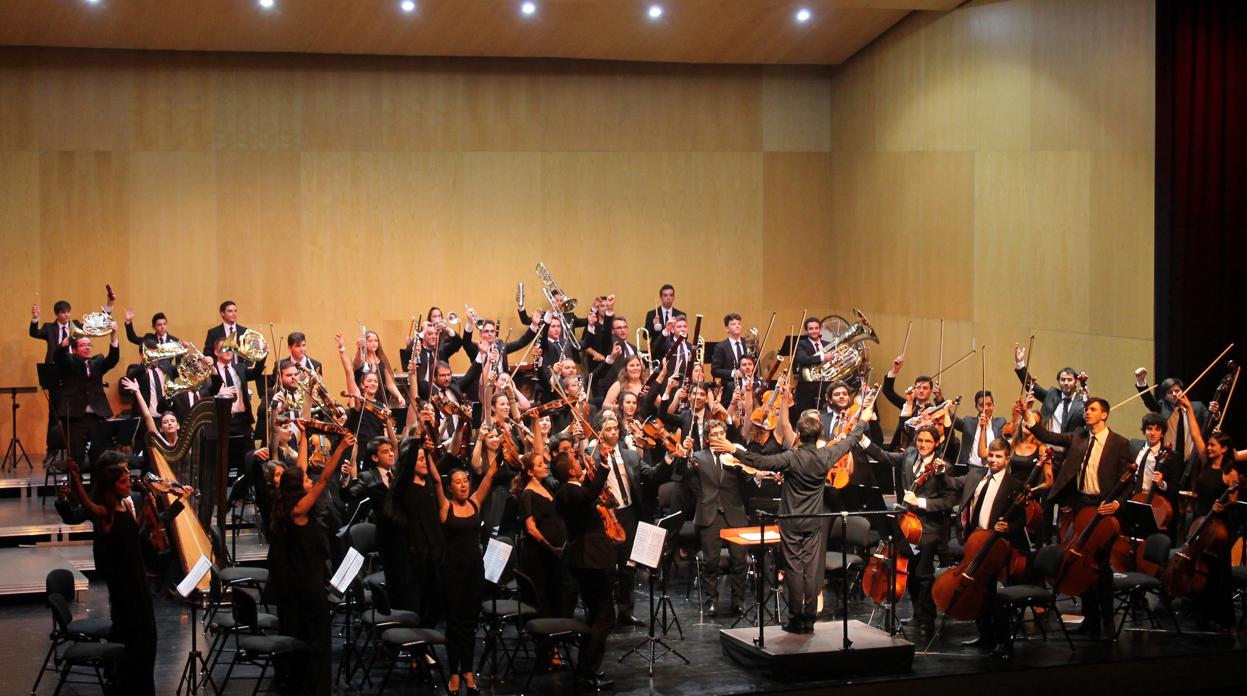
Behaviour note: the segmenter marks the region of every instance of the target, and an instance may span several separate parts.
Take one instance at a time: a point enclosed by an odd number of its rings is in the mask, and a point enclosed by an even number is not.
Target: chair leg
[[[32,695],[36,693],[44,672],[48,670],[48,664],[52,659],[55,651],[59,643],[55,640],[53,640],[37,674],[37,677],[31,689],[31,693]]]
[[[238,661],[239,655],[239,651],[236,650],[231,661],[226,674],[220,686],[219,692],[224,692],[229,681],[232,675],[233,670]]]
[[[1055,602],[1051,605],[1050,612],[1056,617],[1059,626],[1066,640],[1071,652],[1075,652],[1075,647],[1066,625],[1061,614],[1057,608]]]
[[[272,659],[269,655],[264,661],[261,667],[261,671],[257,679],[251,695],[256,696],[259,691],[267,672],[268,667]]]
[[[54,691],[53,696],[59,696],[63,687],[67,680],[71,666],[68,661],[62,663],[62,665],[58,682]]]
[[[381,681],[377,692],[378,696],[384,693],[393,672],[394,666],[401,655],[401,649],[396,649],[394,654],[391,656],[387,645],[384,650],[388,660],[387,668]]]

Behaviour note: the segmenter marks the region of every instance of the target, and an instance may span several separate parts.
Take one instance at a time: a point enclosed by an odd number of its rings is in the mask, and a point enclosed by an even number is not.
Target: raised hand
[[[125,307],[124,314],[125,322],[128,323],[132,322],[135,316],[134,310],[130,307]]]
[[[1014,355],[1015,363],[1022,363],[1025,358],[1025,349],[1021,347],[1019,343],[1014,343]]]

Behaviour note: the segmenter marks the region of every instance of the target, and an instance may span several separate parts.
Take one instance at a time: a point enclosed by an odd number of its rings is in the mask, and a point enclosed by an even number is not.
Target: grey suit
[[[723,528],[746,526],[748,520],[743,501],[742,487],[747,485],[748,477],[739,469],[725,469],[717,456],[709,450],[699,450],[693,454],[691,461],[696,469],[683,479],[696,503],[694,522],[700,536],[703,558],[702,580],[704,597],[708,606],[715,606],[718,598],[718,585],[722,544],[719,533]],[[738,608],[744,605],[747,562],[746,550],[738,544],[728,544],[732,608]]]

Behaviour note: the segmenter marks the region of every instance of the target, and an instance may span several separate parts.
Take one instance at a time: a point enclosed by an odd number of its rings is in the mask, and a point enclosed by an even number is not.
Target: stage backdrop
[[[200,343],[223,298],[238,301],[242,324],[283,335],[301,329],[339,389],[333,332],[357,336],[360,322],[379,331],[393,359],[413,317],[435,304],[462,312],[465,300],[518,335],[514,284],[523,279],[531,307],[541,304],[534,264],[543,259],[567,292],[587,302],[594,294],[615,292],[634,329],[664,281],[678,286],[677,306],[705,314],[708,337],[722,337],[721,315],[734,309],[760,329],[775,309],[777,337],[807,309],[820,316],[858,306],[872,317],[884,341],[874,355],[880,376],[915,319],[904,378],[936,369],[939,319],[946,319],[946,363],[977,343],[988,345],[988,384],[1001,394],[1016,394],[1007,350],[1036,332],[1037,370],[1046,383],[1064,363],[1089,370],[1092,391],[1117,399],[1129,394],[1131,368],[1152,363],[1153,3],[1003,2],[912,16],[840,68],[709,67],[637,64],[0,49],[0,226],[4,252],[0,309],[9,329],[0,340],[0,386],[34,383],[41,345],[24,335],[36,293],[48,318],[55,299],[70,299],[76,316],[99,306],[108,281],[145,331],[153,311],[167,312],[175,335]],[[19,429],[29,448],[41,451],[44,407],[26,396]],[[947,374],[948,392],[970,395],[980,384],[977,358]],[[122,341],[123,365],[138,353]]]

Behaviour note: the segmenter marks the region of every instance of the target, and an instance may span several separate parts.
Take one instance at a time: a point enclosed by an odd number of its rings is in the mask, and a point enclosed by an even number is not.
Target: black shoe
[[[993,648],[992,644],[985,640],[983,637],[980,636],[973,639],[960,642],[961,647],[976,648],[984,652],[991,650]]]
[[[1012,656],[1012,644],[1007,641],[996,646],[990,653],[992,658],[1003,661],[1009,660]]]
[[[613,680],[605,677],[594,676],[578,680],[579,685],[583,688],[599,691],[613,687]]]
[[[743,604],[733,604],[731,607],[730,612],[733,617],[738,617],[744,613],[744,608]]]
[[[923,622],[918,624],[918,633],[922,636],[929,639],[935,636],[935,627],[934,622]]]
[[[717,616],[717,604],[712,602],[706,605],[704,609],[704,614],[708,617],[713,617]]]
[[[804,620],[794,617],[781,627],[781,629],[786,632],[796,634],[801,634],[805,632]]]
[[[616,623],[621,626],[632,626],[643,627],[647,626],[646,622],[630,614],[621,614]]]
[[[811,615],[806,615],[803,620],[803,633],[808,634],[812,634],[816,631],[814,627],[815,621],[815,617]]]

